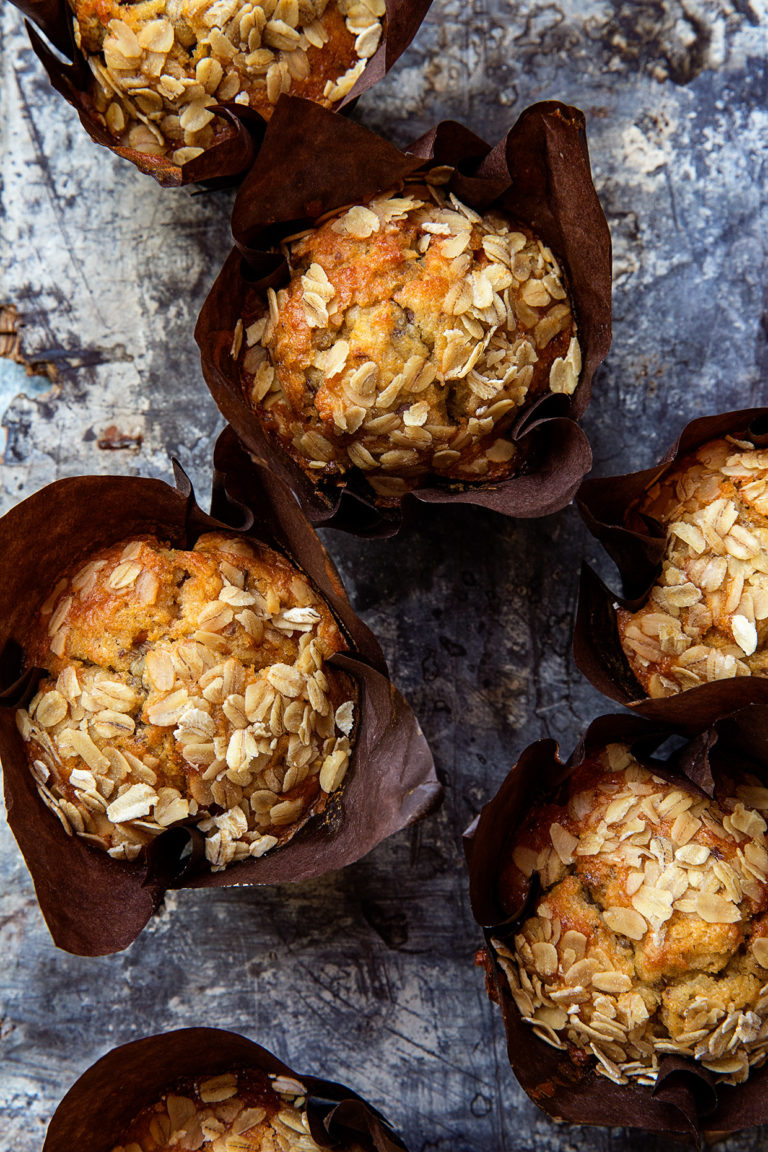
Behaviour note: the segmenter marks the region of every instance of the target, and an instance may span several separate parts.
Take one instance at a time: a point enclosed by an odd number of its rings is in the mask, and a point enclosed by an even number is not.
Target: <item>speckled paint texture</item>
[[[75,1077],[110,1046],[161,1029],[206,1024],[242,1031],[294,1065],[347,1083],[388,1113],[414,1152],[658,1151],[670,1142],[608,1128],[596,1131],[555,1125],[524,1097],[508,1068],[500,1016],[488,1001],[472,956],[480,941],[469,911],[459,836],[525,746],[537,737],[555,736],[568,754],[591,717],[611,709],[576,671],[569,651],[579,565],[599,553],[572,508],[539,522],[509,522],[480,509],[424,509],[407,534],[372,543],[325,532],[355,605],[382,640],[394,677],[420,717],[448,792],[440,814],[400,835],[345,872],[295,888],[188,892],[170,897],[150,928],[122,955],[87,961],[57,952],[47,935],[22,858],[6,826],[0,827],[0,1148],[38,1152],[49,1115]],[[600,474],[649,466],[692,417],[768,401],[766,318],[768,207],[768,6],[764,0],[526,0],[435,0],[430,16],[398,67],[357,105],[356,118],[404,144],[441,118],[457,118],[490,141],[498,139],[527,104],[558,97],[585,110],[596,183],[612,229],[615,248],[615,345],[597,380],[585,422]],[[0,301],[19,307],[25,356],[56,365],[55,383],[0,360],[2,509],[57,477],[88,471],[170,476],[169,454],[178,455],[205,497],[219,418],[202,380],[191,328],[227,248],[231,194],[165,191],[87,139],[73,111],[53,95],[27,43],[19,15],[6,0],[0,12]],[[753,1129],[717,1146],[730,1152],[762,1149],[766,1135]],[[128,447],[98,447],[113,425]]]

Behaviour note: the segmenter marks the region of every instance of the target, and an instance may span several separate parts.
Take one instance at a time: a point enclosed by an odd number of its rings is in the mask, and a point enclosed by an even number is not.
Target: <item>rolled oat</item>
[[[594,1058],[596,1072],[617,1083],[654,1084],[665,1053],[695,1059],[726,1083],[741,1083],[768,1055],[768,846],[767,839],[768,789],[755,777],[719,781],[718,801],[668,781],[639,764],[623,745],[610,745],[601,756],[584,762],[569,779],[567,800],[536,809],[516,838],[507,880],[516,896],[535,873],[542,891],[512,942],[492,941],[519,1012],[540,1038],[555,1047]]]
[[[282,242],[290,271],[289,285],[252,302],[242,320],[245,339],[232,349],[240,364],[244,390],[259,418],[314,479],[358,469],[381,499],[396,498],[427,473],[465,481],[491,480],[511,474],[517,465],[515,446],[507,433],[524,404],[546,392],[573,394],[581,372],[581,354],[564,275],[554,254],[529,232],[492,211],[482,217],[443,189],[447,171],[442,168],[361,204],[338,211],[314,228]]]
[[[48,669],[31,702],[16,714],[40,795],[66,828],[121,859],[133,860],[145,844],[176,822],[192,822],[204,834],[206,856],[213,870],[266,852],[285,840],[342,785],[348,768],[356,706],[352,681],[327,664],[328,657],[346,646],[330,610],[297,569],[266,547],[219,534],[207,534],[189,551],[174,550],[149,537],[107,547],[62,582],[43,608],[26,646],[30,663]]]

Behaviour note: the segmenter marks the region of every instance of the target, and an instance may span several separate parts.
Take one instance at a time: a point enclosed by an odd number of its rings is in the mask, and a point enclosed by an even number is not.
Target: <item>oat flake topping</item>
[[[170,549],[150,537],[123,542],[94,555],[72,578],[62,578],[41,610],[37,633],[27,646],[28,661],[49,670],[27,709],[19,709],[17,719],[41,797],[69,834],[75,833],[118,859],[135,859],[143,845],[176,822],[192,820],[204,834],[206,857],[214,870],[267,851],[286,840],[342,784],[348,766],[355,709],[352,682],[326,664],[328,656],[346,645],[328,608],[297,569],[268,548],[228,536],[207,533],[187,552]]]
[[[263,422],[284,442],[293,456],[315,477],[358,468],[381,497],[397,497],[427,471],[467,481],[505,476],[514,468],[516,449],[505,433],[520,406],[543,391],[572,394],[582,371],[580,350],[562,273],[554,254],[538,240],[494,211],[481,216],[442,188],[451,174],[449,169],[435,169],[362,205],[355,205],[282,244],[292,276],[286,288],[267,291],[267,300],[237,325],[232,351],[240,359],[246,392]]]
[[[75,13],[75,35],[94,75],[93,100],[106,128],[120,144],[153,155],[169,155],[177,165],[199,156],[228,127],[214,118],[213,105],[233,102],[254,108],[268,118],[282,92],[306,97],[329,108],[349,93],[379,45],[386,0],[178,0],[68,0]]]
[[[611,745],[597,761],[583,763],[569,780],[566,805],[551,804],[535,813],[517,839],[512,860],[525,877],[539,874],[543,893],[511,946],[493,941],[519,1012],[540,1038],[555,1047],[594,1056],[596,1072],[617,1083],[654,1084],[664,1054],[695,1058],[730,1084],[745,1080],[751,1067],[762,1065],[768,1053],[768,850],[766,841],[768,790],[757,778],[743,777],[719,803],[657,777],[636,762],[624,746]]]
[[[619,610],[619,630],[623,646],[635,675],[651,697],[665,697],[709,681],[739,676],[768,674],[765,644],[768,633],[768,451],[756,448],[750,443],[725,439],[707,443],[661,478],[642,501],[641,511],[659,520],[667,531],[667,546],[660,575],[645,605],[637,613]]]
[[[199,1080],[184,1082],[137,1116],[113,1152],[209,1152],[322,1152],[311,1135],[306,1106],[307,1091],[304,1085],[291,1077],[270,1075],[251,1069],[246,1071],[224,1073]],[[345,1144],[339,1152],[362,1152],[358,1145]]]

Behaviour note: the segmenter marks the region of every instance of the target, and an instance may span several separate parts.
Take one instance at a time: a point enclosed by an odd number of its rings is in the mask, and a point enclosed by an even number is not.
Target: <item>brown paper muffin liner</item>
[[[739,1085],[715,1085],[715,1076],[692,1060],[665,1056],[655,1088],[620,1086],[598,1075],[592,1068],[579,1068],[566,1052],[557,1050],[536,1037],[520,1016],[495,953],[491,938],[511,938],[527,914],[532,891],[517,908],[503,905],[497,882],[517,831],[534,805],[556,798],[558,789],[583,761],[613,742],[628,744],[639,761],[686,790],[715,795],[713,772],[720,766],[740,769],[768,782],[768,706],[753,706],[722,720],[666,758],[653,758],[655,752],[675,732],[671,726],[628,714],[604,715],[593,722],[567,762],[561,762],[555,740],[541,740],[526,749],[495,795],[466,832],[464,842],[469,869],[470,897],[474,917],[485,933],[484,961],[488,995],[501,1007],[511,1068],[528,1096],[552,1117],[573,1123],[633,1127],[666,1133],[700,1145],[706,1134],[723,1135],[768,1121],[768,1065],[752,1070],[748,1079]]]
[[[96,117],[88,91],[91,74],[83,56],[75,45],[72,18],[67,0],[11,0],[37,27],[26,24],[33,48],[45,68],[52,86],[75,108],[82,124],[91,139],[131,162],[140,170],[153,176],[163,187],[174,187],[203,181],[216,186],[234,183],[251,168],[266,124],[259,114],[231,101],[217,106],[216,110],[232,127],[234,134],[208,149],[200,156],[180,166],[167,157],[159,157],[117,144]],[[353,89],[333,107],[338,112],[352,103],[386,74],[412,41],[430,6],[432,0],[386,0],[386,18],[380,44]],[[36,30],[43,32],[52,46],[66,58],[62,62]]]
[[[699,732],[720,717],[749,704],[768,704],[768,680],[753,675],[711,682],[662,699],[649,699],[633,674],[619,638],[615,608],[622,606],[634,611],[643,606],[658,576],[666,546],[666,531],[658,521],[644,515],[646,531],[639,531],[626,527],[626,515],[632,504],[670,468],[705,442],[729,435],[762,446],[768,444],[768,408],[751,408],[697,419],[689,423],[658,464],[642,471],[614,477],[586,480],[577,494],[577,505],[590,532],[600,541],[617,566],[622,583],[623,596],[612,592],[587,564],[582,569],[578,610],[574,634],[574,655],[578,667],[601,692],[647,718],[671,724],[688,733]]]
[[[397,531],[411,502],[478,504],[509,516],[535,517],[559,510],[570,501],[592,462],[587,438],[576,422],[588,404],[593,374],[609,351],[611,335],[611,237],[591,179],[583,113],[556,101],[532,105],[494,148],[454,121],[443,122],[403,152],[359,125],[290,95],[281,101],[267,129],[257,163],[237,195],[231,224],[237,246],[227,259],[203,307],[194,333],[201,350],[203,373],[215,401],[251,454],[264,462],[292,487],[311,522],[364,535],[387,535]],[[282,239],[331,210],[373,197],[428,164],[456,168],[447,188],[478,212],[497,208],[532,229],[565,263],[582,349],[583,371],[573,397],[547,395],[518,414],[512,436],[526,458],[523,472],[500,482],[468,484],[429,479],[390,509],[379,505],[361,474],[351,473],[348,482],[312,482],[274,438],[266,434],[244,396],[237,364],[230,354],[234,330],[248,294],[282,284],[288,273],[286,261],[271,249]]]
[[[197,506],[188,479],[179,470],[176,489],[158,480],[129,477],[84,477],[58,480],[10,511],[0,522],[0,742],[8,820],[32,875],[40,906],[56,945],[74,954],[97,955],[120,951],[136,938],[170,888],[273,884],[312,878],[354,862],[394,832],[425,816],[442,795],[429,748],[412,711],[391,683],[378,643],[350,606],[333,563],[285,486],[265,469],[252,467],[231,433],[225,432],[216,444],[213,514],[208,516]],[[117,861],[75,836],[70,838],[39,798],[15,720],[15,709],[32,696],[39,673],[32,669],[18,679],[23,657],[19,641],[60,572],[99,548],[134,534],[156,533],[178,547],[189,547],[202,531],[235,531],[273,546],[306,573],[329,604],[348,640],[349,650],[331,659],[355,678],[360,694],[358,728],[347,781],[339,797],[332,797],[321,817],[312,818],[291,840],[272,854],[240,862],[214,874],[201,859],[200,836],[191,822],[173,827],[152,842],[145,856],[132,863]]]
[[[368,1152],[404,1152],[405,1146],[385,1118],[352,1090],[328,1080],[296,1072],[258,1044],[236,1033],[212,1028],[191,1028],[155,1035],[120,1046],[103,1056],[77,1080],[56,1109],[47,1131],[42,1152],[111,1152],[135,1116],[167,1093],[179,1079],[213,1076],[236,1070],[256,1069],[268,1075],[284,1076],[298,1081],[307,1088],[307,1110],[313,1139],[325,1149],[355,1142]]]

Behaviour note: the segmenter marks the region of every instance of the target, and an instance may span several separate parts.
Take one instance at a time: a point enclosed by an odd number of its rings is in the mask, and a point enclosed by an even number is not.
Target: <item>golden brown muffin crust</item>
[[[289,284],[277,292],[268,288],[266,302],[255,296],[236,333],[233,353],[240,358],[245,392],[259,418],[314,480],[359,468],[381,499],[396,498],[429,472],[454,480],[499,480],[517,467],[514,444],[504,434],[523,405],[548,391],[573,393],[582,367],[576,329],[562,272],[554,255],[529,232],[494,212],[481,216],[441,190],[447,170],[437,169],[363,205],[351,206],[282,245],[290,268]]]
[[[28,664],[48,670],[29,706],[17,715],[41,796],[66,827],[118,858],[133,859],[143,845],[176,821],[193,819],[206,837],[206,856],[214,868],[267,851],[290,837],[312,812],[320,811],[346,775],[354,716],[354,687],[348,677],[325,664],[346,643],[329,608],[294,566],[266,546],[211,532],[186,551],[169,547],[152,537],[134,538],[101,550],[57,584],[26,639]]]
[[[195,1080],[182,1080],[156,1103],[144,1109],[131,1123],[113,1152],[215,1152],[321,1152],[310,1133],[306,1107],[306,1087],[290,1077],[268,1075],[257,1069],[248,1069]],[[361,1152],[358,1145],[340,1145],[340,1152]]]
[[[175,163],[184,164],[233,130],[210,110],[214,105],[233,101],[251,108],[268,120],[280,95],[289,92],[330,107],[349,93],[380,43],[386,0],[246,0],[140,0],[129,4],[118,0],[69,0],[75,18],[75,36],[91,67],[93,111],[117,143],[153,155],[170,154]]]
[[[518,833],[500,885],[506,907],[518,906],[528,878],[539,875],[542,891],[511,945],[493,941],[519,1011],[541,1039],[582,1059],[591,1054],[597,1061],[596,1070],[617,1083],[654,1084],[662,1055],[669,1053],[694,1058],[729,1083],[741,1081],[768,1056],[768,846],[766,842],[768,789],[752,777],[720,782],[723,799],[711,800],[680,782],[672,783],[639,765],[624,746],[610,745],[602,756],[579,766],[567,782],[567,799],[539,807]]]
[[[642,514],[657,519],[667,531],[667,545],[661,572],[645,604],[637,611],[618,610],[618,627],[621,643],[635,676],[650,697],[665,697],[711,681],[737,676],[768,675],[768,453],[746,442],[723,439],[707,443],[667,472],[627,514],[631,524]]]

